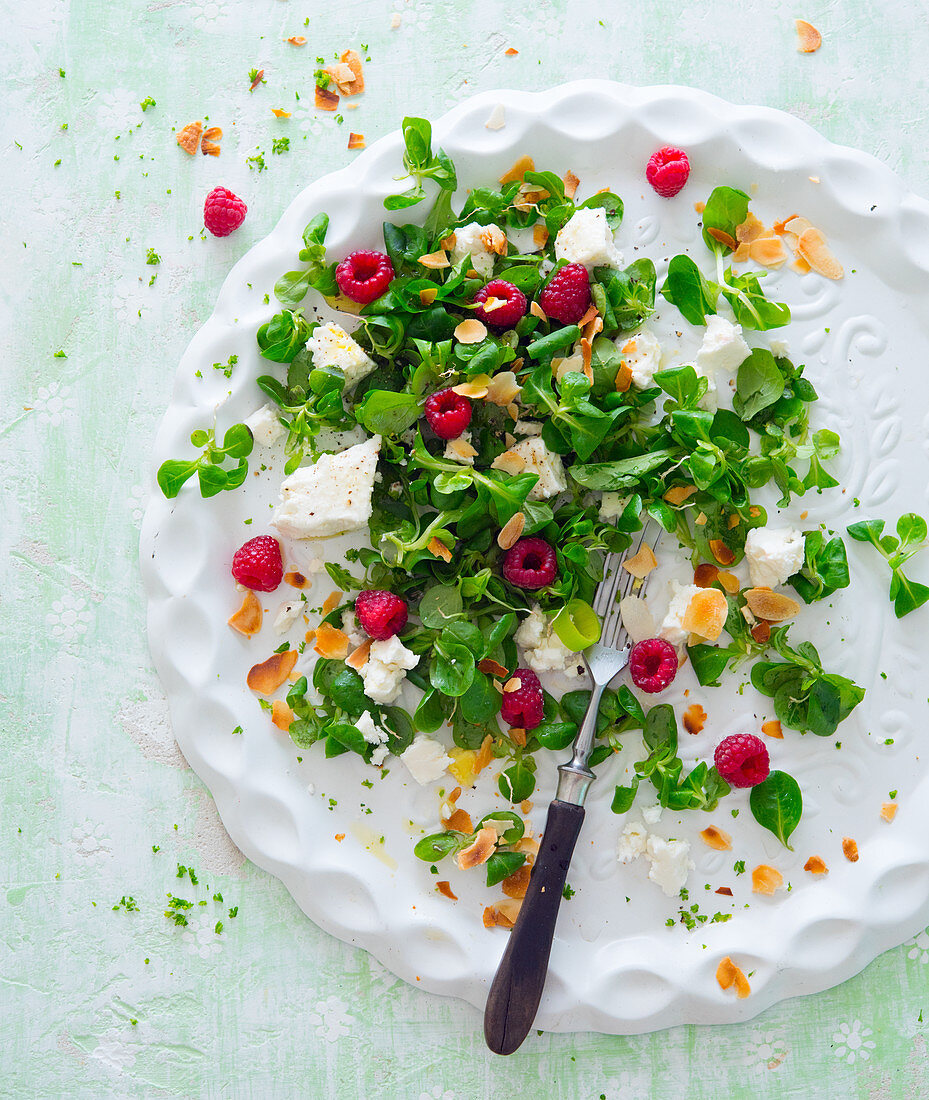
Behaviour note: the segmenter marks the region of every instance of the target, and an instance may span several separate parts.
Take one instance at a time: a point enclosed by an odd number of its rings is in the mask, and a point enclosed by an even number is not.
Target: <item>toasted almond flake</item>
[[[893,821],[899,808],[897,802],[883,802],[880,814],[881,819],[888,823]]]
[[[657,560],[653,551],[644,540],[634,556],[626,558],[622,563],[622,568],[634,577],[644,579],[657,565]]]
[[[515,374],[512,370],[499,372],[492,377],[486,388],[486,399],[500,407],[505,407],[512,403],[521,393],[521,387],[517,381]]]
[[[466,870],[484,863],[488,860],[495,850],[497,839],[496,829],[484,825],[478,832],[473,843],[458,853],[457,860],[458,867],[462,870]]]
[[[726,566],[731,565],[735,559],[735,554],[733,550],[720,539],[711,539],[709,542],[709,547],[713,556],[719,564]]]
[[[291,36],[286,39],[286,42],[292,45],[299,47],[306,45],[306,38],[303,36]]]
[[[373,639],[368,638],[351,653],[345,660],[345,664],[359,672],[367,663]]]
[[[263,614],[260,603],[252,590],[246,590],[241,606],[227,621],[229,626],[243,635],[249,637],[257,633],[262,627]]]
[[[695,525],[700,526],[704,526],[707,522],[707,518],[705,514],[701,511],[694,519]]]
[[[481,308],[483,313],[490,313],[502,308],[508,304],[507,299],[498,299],[490,294],[481,304]]]
[[[421,304],[425,306],[431,305],[436,299],[439,287],[425,287],[419,290],[419,296]]]
[[[716,227],[708,227],[706,231],[712,238],[725,245],[733,251],[737,248],[738,242],[733,239],[731,235]]]
[[[810,264],[806,260],[798,256],[788,265],[795,272],[802,275],[809,273],[812,269]]]
[[[451,452],[463,461],[467,461],[477,456],[478,452],[473,446],[461,437],[448,441],[447,446]]]
[[[470,815],[464,809],[456,808],[447,819],[442,821],[443,827],[449,831],[457,831],[469,836],[473,831],[473,826]]]
[[[657,628],[654,619],[644,599],[633,594],[624,597],[620,603],[620,613],[623,624],[630,639],[634,643],[656,637]]]
[[[483,911],[482,919],[484,927],[489,929],[496,926],[496,913],[493,906],[486,906]]]
[[[747,262],[750,258],[750,246],[745,242],[739,244],[737,249],[732,254],[730,258],[732,263],[737,264]]]
[[[663,496],[664,500],[673,506],[678,506],[682,504],[697,492],[696,486],[690,485],[677,485],[668,489]]]
[[[493,738],[491,734],[487,734],[483,740],[474,762],[473,768],[475,775],[480,773],[491,761],[493,758],[492,750]]]
[[[583,329],[583,335],[585,339],[592,342],[593,338],[603,330],[603,321],[601,316],[598,314],[589,320]]]
[[[525,526],[525,514],[521,511],[517,511],[507,522],[497,535],[497,543],[500,548],[504,550],[508,550],[514,546],[519,539]]]
[[[518,422],[520,410],[514,401],[507,406],[507,410],[508,414],[514,423]]]
[[[829,873],[827,866],[822,858],[814,855],[809,858],[804,865],[804,870],[812,874],[820,875]]]
[[[619,392],[623,393],[628,391],[632,383],[632,368],[623,360],[614,380],[615,389]]]
[[[844,270],[830,250],[821,231],[815,228],[807,228],[800,234],[796,248],[799,257],[808,262],[812,270],[832,280],[841,280],[844,276]]]
[[[501,129],[505,126],[505,109],[503,103],[499,103],[494,106],[488,119],[485,123],[485,126],[488,130],[497,131]]]
[[[478,669],[482,672],[500,678],[508,676],[508,671],[505,667],[495,660],[490,658],[482,658],[477,664]]]
[[[843,853],[849,862],[857,862],[859,858],[857,842],[852,838],[848,837],[844,837],[842,841],[842,847]]]
[[[774,739],[783,739],[783,734],[780,720],[766,720],[761,726],[762,733],[767,736]]]
[[[781,240],[775,237],[762,237],[752,242],[749,247],[749,255],[752,260],[762,266],[773,268],[779,267],[785,263],[788,257]]]
[[[446,250],[450,250],[454,248],[457,240],[456,234],[452,231],[448,236],[440,240],[439,244],[441,249]]]
[[[506,898],[496,904],[497,913],[514,924],[519,914],[522,903],[522,899]]]
[[[717,581],[726,593],[733,595],[739,591],[740,587],[739,579],[733,574],[727,571],[722,571],[718,572]]]
[[[355,76],[351,68],[343,62],[328,65],[324,70],[332,79],[336,84],[343,95],[349,95],[353,94],[352,87],[355,81]]]
[[[716,894],[732,897],[733,896],[731,888],[727,887],[720,887],[715,890]]]
[[[272,702],[271,720],[273,725],[282,731],[287,732],[295,718],[294,712],[285,700],[277,699]]]
[[[579,327],[583,328],[595,317],[599,314],[595,304],[591,303],[585,312],[577,323]]]
[[[685,711],[683,715],[682,722],[686,732],[692,735],[697,735],[703,730],[707,717],[707,715],[703,707],[697,703],[692,703]]]
[[[290,118],[292,113],[287,111],[282,108],[272,108],[271,110],[273,115],[279,119],[283,119]]]
[[[323,88],[318,85],[315,88],[315,97],[314,101],[316,109],[329,112],[333,112],[337,109],[339,102],[339,95],[327,88]]]
[[[536,301],[531,301],[529,310],[530,314],[544,322],[548,321],[545,313]]]
[[[531,872],[531,868],[528,864],[524,864],[501,882],[501,887],[504,893],[510,898],[521,899],[525,897]]]
[[[763,587],[758,587],[745,590],[744,594],[746,602],[756,618],[769,622],[782,622],[793,618],[800,610],[800,604],[782,593]]]
[[[524,728],[516,727],[511,727],[508,731],[509,736],[513,743],[520,747],[524,747],[526,743],[526,731]]]
[[[714,585],[718,577],[719,572],[718,567],[710,563],[700,563],[694,571],[693,584],[702,588],[708,588]]]
[[[458,900],[451,887],[449,882],[445,880],[436,881],[436,890],[442,895],[451,900]]]
[[[711,848],[718,851],[731,850],[732,846],[731,835],[714,825],[710,825],[700,832],[700,836],[706,845]]]
[[[343,832],[334,834],[334,838],[336,841],[341,843],[344,839],[346,834]]]
[[[223,133],[221,128],[217,126],[213,126],[206,129],[202,135],[200,148],[203,155],[220,156],[220,151],[219,141],[222,139]]]
[[[822,37],[820,31],[807,21],[798,18],[795,23],[798,40],[797,52],[809,53],[816,52],[820,47],[822,43]]]
[[[461,343],[467,345],[479,343],[485,339],[487,335],[487,328],[483,323],[475,318],[468,318],[458,324],[453,333],[454,337]]]
[[[544,248],[549,238],[549,232],[546,226],[541,223],[537,223],[533,228],[533,242],[537,248]],[[541,316],[542,321],[547,319],[541,309],[536,303],[532,303],[530,310],[535,316]],[[538,312],[533,311],[532,306],[536,306]]]
[[[693,595],[682,621],[683,628],[709,641],[715,641],[721,634],[728,612],[728,604],[724,593],[714,588],[705,588]]]
[[[284,574],[283,580],[289,585],[298,589],[303,589],[309,586],[311,582],[301,573],[297,571],[291,571]]]
[[[249,88],[249,92],[253,91],[262,83],[264,75],[264,69],[256,70],[256,73]]]
[[[762,222],[757,218],[755,214],[749,211],[747,217],[741,224],[736,227],[736,238],[739,243],[750,243],[754,240],[765,235],[768,231]]]
[[[814,176],[812,175],[807,177],[810,183],[819,184],[821,181],[819,176]]]
[[[526,461],[523,456],[514,451],[510,450],[504,452],[496,458],[492,464],[491,468],[497,470],[507,473],[514,476],[522,472],[526,465]]]
[[[440,270],[445,269],[451,266],[447,254],[443,248],[438,251],[420,256],[417,261],[422,266],[431,270]]]
[[[526,171],[535,171],[535,165],[532,157],[525,155],[521,155],[508,171],[501,176],[498,181],[502,185],[514,181],[518,181],[523,182]]]
[[[570,199],[573,199],[577,191],[580,181],[578,177],[569,168],[565,173],[563,177],[565,196]]]
[[[186,125],[176,135],[177,144],[186,152],[191,155],[195,154],[200,145],[200,141],[203,131],[203,127],[202,122],[198,121]]]
[[[314,643],[317,631],[315,629],[311,629],[306,632],[305,636],[305,640],[306,644],[311,645]]]
[[[513,676],[504,683],[503,688],[503,692],[507,694],[518,691],[522,685],[521,679],[519,677]]]
[[[348,654],[350,642],[346,633],[340,629],[334,627],[327,623],[322,622],[317,629],[314,650],[323,657],[331,659],[344,659]]]
[[[447,563],[451,562],[452,558],[452,552],[442,541],[435,537],[432,537],[427,545],[427,549],[434,556],[442,559]]]
[[[498,255],[506,255],[508,247],[508,241],[504,232],[497,225],[490,225],[484,227],[480,233],[479,238],[487,251],[492,252]]]
[[[296,649],[291,649],[282,652],[273,654],[265,661],[255,665],[249,671],[246,678],[247,685],[251,690],[264,695],[270,695],[283,685],[294,667],[298,655]]]
[[[582,338],[580,342],[583,366],[583,372],[590,382],[593,383],[592,365],[592,342],[588,339]]]
[[[461,396],[476,399],[482,399],[486,397],[491,379],[487,374],[478,374],[468,381],[452,388],[453,392]]]
[[[360,133],[350,132],[347,147],[350,150],[364,149],[366,144],[364,135]]]
[[[772,896],[783,883],[783,876],[780,871],[770,865],[760,864],[752,870],[752,891],[759,894]]]
[[[344,91],[345,96],[353,96],[363,93],[365,89],[365,85],[362,60],[359,54],[352,49],[348,49],[340,55],[340,61],[347,64],[353,75],[354,79],[351,83],[350,88]]]
[[[743,971],[732,962],[731,958],[727,956],[719,964],[716,971],[716,979],[720,987],[724,990],[734,987],[738,998],[744,1000],[750,993],[750,985]]]
[[[326,598],[322,605],[322,615],[327,615],[341,604],[343,595],[341,591],[336,590],[331,593]]]
[[[519,51],[517,49],[510,47],[505,52],[505,56],[514,56],[518,55]]]

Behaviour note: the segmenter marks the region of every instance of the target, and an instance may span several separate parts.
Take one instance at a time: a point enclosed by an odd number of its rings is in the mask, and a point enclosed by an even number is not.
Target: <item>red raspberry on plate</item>
[[[517,668],[510,679],[504,683],[501,706],[501,716],[509,726],[526,730],[534,729],[542,723],[544,716],[544,702],[541,684],[535,672],[525,668]],[[519,685],[513,689],[517,680]]]
[[[395,274],[390,258],[384,253],[371,250],[357,250],[344,258],[336,267],[335,276],[338,287],[344,296],[357,303],[369,303],[384,294]]]
[[[400,632],[408,621],[408,610],[406,602],[395,594],[385,590],[365,590],[358,593],[355,602],[355,614],[364,631],[374,640],[386,640]]]
[[[649,160],[646,169],[646,178],[658,195],[669,198],[678,194],[687,182],[690,172],[690,165],[686,152],[666,145],[654,153]]]
[[[246,587],[256,591],[271,592],[278,588],[283,576],[283,566],[279,542],[269,534],[252,538],[236,551],[233,557],[231,571],[235,580]]]
[[[429,425],[437,436],[445,441],[457,438],[467,429],[472,417],[472,407],[469,399],[456,393],[451,389],[435,392],[427,398],[424,407],[424,414]]]
[[[570,263],[558,271],[539,294],[539,305],[549,318],[566,325],[578,322],[588,309],[591,301],[591,294],[587,270],[582,264]]]
[[[211,234],[218,237],[228,236],[243,223],[247,210],[246,204],[227,188],[219,186],[213,189],[206,198],[204,205],[204,225]]]
[[[552,583],[556,578],[558,570],[556,552],[548,542],[538,537],[527,537],[519,539],[505,554],[502,563],[502,572],[505,579],[515,586],[530,590],[542,588]]]
[[[679,664],[676,650],[669,642],[660,638],[651,638],[636,643],[630,651],[629,664],[630,674],[634,684],[643,691],[650,693],[657,693],[669,686],[677,673]]]
[[[512,328],[527,312],[527,298],[514,284],[498,279],[487,283],[476,295],[474,300],[478,305],[475,311],[475,316],[491,327],[502,330]],[[494,298],[500,304],[489,310],[482,307],[488,298]]]
[[[733,787],[740,788],[754,787],[764,781],[769,774],[770,766],[768,751],[763,742],[756,736],[749,734],[736,734],[724,738],[715,750],[714,761],[720,776]]]

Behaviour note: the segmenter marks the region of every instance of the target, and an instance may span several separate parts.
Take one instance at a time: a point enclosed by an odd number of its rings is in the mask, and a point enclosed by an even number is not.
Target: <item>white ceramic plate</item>
[[[691,838],[697,866],[690,879],[690,897],[706,914],[733,912],[728,923],[664,927],[678,906],[646,879],[646,865],[618,866],[613,852],[622,821],[608,811],[619,760],[597,780],[569,879],[577,895],[563,906],[538,1027],[631,1034],[688,1022],[744,1021],[782,998],[825,989],[847,978],[929,922],[929,789],[919,746],[926,723],[925,663],[920,652],[927,611],[896,622],[886,597],[887,577],[872,550],[851,544],[852,588],[827,606],[804,610],[793,634],[815,640],[827,666],[865,684],[869,694],[833,740],[791,734],[771,744],[772,764],[796,775],[805,793],[805,812],[789,853],[751,820],[744,794],[733,795],[715,814],[665,815],[656,832]],[[798,120],[770,109],[734,106],[699,91],[673,87],[639,89],[600,81],[571,84],[543,93],[495,92],[473,98],[435,123],[435,139],[453,156],[463,186],[491,183],[523,152],[560,174],[569,167],[582,179],[582,195],[607,186],[624,197],[627,214],[617,242],[631,259],[640,248],[660,265],[685,248],[707,266],[693,205],[721,183],[753,190],[753,208],[767,224],[797,211],[822,228],[848,274],[841,284],[785,271],[769,281],[793,308],[790,349],[821,393],[816,424],[840,431],[844,451],[832,467],[846,490],[806,495],[786,517],[807,527],[819,522],[841,531],[853,518],[896,516],[927,507],[926,330],[929,313],[929,208],[872,157],[830,144]],[[302,754],[272,726],[245,685],[246,670],[278,644],[269,627],[249,643],[225,626],[238,601],[228,571],[233,550],[265,527],[282,476],[278,459],[242,490],[203,502],[192,482],[173,503],[154,490],[140,542],[152,653],[170,698],[175,734],[188,760],[210,788],[231,837],[254,862],[282,878],[305,913],[334,936],[367,949],[408,983],[482,1006],[507,933],[483,928],[480,913],[490,897],[479,878],[443,869],[461,900],[454,904],[434,891],[435,876],[411,854],[415,838],[438,825],[436,790],[419,788],[395,759],[384,780],[353,755],[325,762],[318,746]],[[155,447],[155,461],[190,454],[189,433],[216,418],[221,431],[263,403],[254,378],[275,368],[258,357],[253,333],[276,310],[262,301],[281,273],[294,267],[302,228],[317,211],[328,211],[330,256],[381,244],[382,197],[395,189],[403,147],[397,133],[378,142],[346,169],[312,184],[290,205],[275,231],[237,263],[223,287],[214,313],[186,351]],[[757,728],[769,711],[751,688],[700,689],[685,669],[670,701],[702,702],[710,719],[699,737],[682,736],[685,761],[709,757],[722,735]],[[694,168],[689,185],[677,200],[659,200],[644,181],[644,165],[653,150],[666,142],[687,149]],[[775,864],[792,888],[770,899],[750,894],[749,875],[734,875],[734,859]],[[713,974],[725,954],[751,974],[752,996],[739,1002],[719,989]],[[555,774],[541,754],[533,822],[540,829]],[[696,837],[711,820],[734,835],[733,852],[711,852]],[[490,778],[462,802],[480,815],[495,805]],[[891,826],[879,820],[880,805],[895,788],[901,811]],[[824,857],[831,874],[815,878],[801,869],[811,853]],[[493,132],[484,125],[497,102],[505,104],[506,126]],[[240,359],[229,381],[210,367],[234,352]],[[861,858],[853,865],[841,855],[842,837],[855,838]],[[667,307],[656,323],[688,329]],[[272,619],[283,594],[263,599]],[[316,587],[321,599],[332,587],[326,578]],[[732,900],[713,892],[730,885]]]

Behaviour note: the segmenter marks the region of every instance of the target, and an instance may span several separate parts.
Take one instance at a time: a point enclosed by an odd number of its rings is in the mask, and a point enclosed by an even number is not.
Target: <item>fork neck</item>
[[[599,711],[600,700],[606,684],[594,684],[587,710],[575,740],[571,759],[558,767],[559,777],[556,794],[556,800],[583,805],[590,785],[594,778],[594,774],[588,764],[593,745]]]

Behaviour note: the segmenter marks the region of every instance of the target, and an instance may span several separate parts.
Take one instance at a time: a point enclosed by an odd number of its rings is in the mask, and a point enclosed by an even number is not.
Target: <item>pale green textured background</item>
[[[747,4],[642,0],[592,8],[563,0],[521,3],[342,0],[324,5],[290,0],[0,0],[3,17],[2,224],[0,541],[4,565],[0,595],[0,1097],[394,1097],[418,1100],[537,1097],[627,1099],[824,1096],[884,1099],[929,1096],[929,932],[881,957],[857,978],[828,993],[784,1003],[746,1026],[677,1029],[652,1036],[534,1035],[506,1062],[485,1052],[476,1010],[405,987],[369,957],[327,937],[305,919],[278,882],[244,861],[223,832],[210,797],[173,745],[162,691],[148,657],[136,556],[150,443],[184,346],[208,315],[230,265],[266,233],[305,182],[349,162],[348,125],[373,139],[396,127],[405,112],[436,116],[473,91],[503,86],[537,89],[577,77],[608,76],[634,83],[686,82],[734,100],[787,108],[833,139],[871,152],[900,173],[913,190],[928,195],[929,24],[924,6],[912,0]],[[369,46],[368,92],[342,125],[311,110],[314,57],[362,43]],[[240,913],[218,938],[211,930],[220,908],[211,901],[185,935],[162,918],[165,891],[177,887],[175,863],[188,863]],[[199,237],[202,197],[220,182],[247,198],[245,227],[224,242]],[[188,158],[176,148],[171,128],[206,115],[225,130],[221,158]],[[798,15],[820,26],[826,43],[815,57],[797,54],[792,23]],[[249,95],[246,73],[263,65],[268,83]],[[271,137],[290,134],[291,152],[272,157]],[[133,894],[141,912],[112,912],[122,894]],[[259,175],[244,164],[258,146],[268,168]],[[295,110],[288,123],[271,118],[274,105]],[[281,41],[294,33],[309,38],[303,51]],[[162,256],[158,268],[144,263],[149,246]],[[142,114],[138,103],[148,95],[158,106]]]

